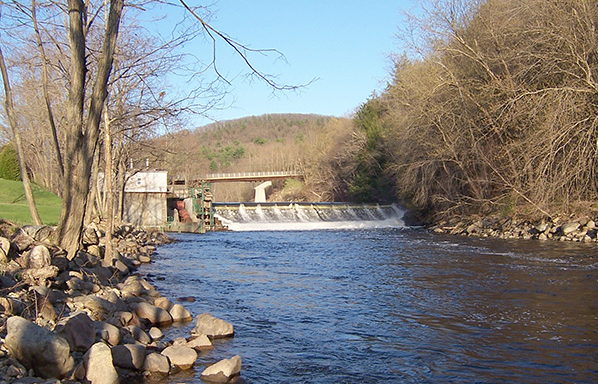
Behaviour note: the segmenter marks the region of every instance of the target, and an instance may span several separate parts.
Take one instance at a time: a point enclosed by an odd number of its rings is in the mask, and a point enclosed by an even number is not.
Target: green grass
[[[11,181],[0,178],[0,218],[14,222],[22,225],[33,224],[25,196],[23,187],[21,181]],[[58,221],[61,209],[62,200],[52,193],[36,185],[32,184],[32,188],[38,211],[43,223],[47,225],[55,225]]]

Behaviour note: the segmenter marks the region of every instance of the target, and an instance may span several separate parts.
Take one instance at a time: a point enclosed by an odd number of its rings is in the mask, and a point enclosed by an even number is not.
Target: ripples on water
[[[214,350],[201,354],[195,370],[169,379],[171,383],[198,383],[203,365],[238,354],[243,357],[242,382],[253,383],[592,383],[598,382],[598,259],[595,246],[532,241],[511,241],[440,236],[423,231],[406,229],[378,229],[374,230],[349,230],[209,233],[205,235],[179,234],[180,242],[160,248],[151,265],[142,268],[162,293],[173,300],[181,296],[195,296],[198,301],[184,305],[195,314],[209,312],[235,324],[235,339],[217,342]],[[188,336],[191,325],[167,329],[167,337]]]

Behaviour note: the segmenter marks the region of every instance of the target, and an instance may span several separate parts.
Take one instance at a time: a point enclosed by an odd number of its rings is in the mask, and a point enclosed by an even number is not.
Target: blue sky
[[[211,8],[214,12],[210,22],[212,26],[254,49],[273,48],[283,53],[287,61],[279,60],[275,53],[268,56],[252,55],[252,63],[262,72],[276,76],[278,83],[294,85],[306,84],[315,79],[309,86],[299,91],[275,92],[258,79],[247,79],[245,66],[232,52],[221,44],[218,45],[217,63],[220,70],[233,84],[228,88],[230,108],[210,111],[211,117],[218,121],[269,113],[312,113],[337,116],[348,116],[375,91],[382,89],[390,73],[391,63],[387,55],[398,50],[395,35],[403,18],[402,12],[414,6],[414,2],[409,0],[382,1],[332,0],[275,1],[271,0],[220,0]],[[201,125],[211,121],[203,119],[197,123]]]

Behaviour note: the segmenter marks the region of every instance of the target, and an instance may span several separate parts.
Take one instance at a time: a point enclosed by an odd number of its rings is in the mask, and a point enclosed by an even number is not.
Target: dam
[[[406,226],[403,220],[404,211],[395,204],[384,205],[376,204],[339,203],[285,202],[257,203],[215,203],[213,205],[215,217],[219,219],[226,228],[233,231],[288,230],[349,229],[372,228],[397,228]]]

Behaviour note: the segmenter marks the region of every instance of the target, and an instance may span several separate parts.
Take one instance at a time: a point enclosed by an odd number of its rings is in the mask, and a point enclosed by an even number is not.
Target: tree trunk
[[[103,106],[107,95],[107,87],[109,76],[111,72],[123,4],[123,0],[111,0],[108,21],[106,28],[102,52],[99,59],[85,124],[83,120],[83,113],[85,97],[85,79],[87,68],[85,49],[84,18],[85,6],[82,0],[68,0],[69,22],[69,38],[71,54],[71,78],[68,105],[68,116],[66,161],[69,165],[65,170],[65,176],[63,194],[63,205],[56,233],[62,247],[66,249],[70,259],[74,258],[79,247],[89,195],[92,164],[99,137],[101,115]]]
[[[2,76],[5,93],[5,107],[11,129],[14,137],[18,159],[21,177],[27,202],[33,222],[37,225],[41,225],[42,222],[37,210],[30,184],[29,177],[27,172],[25,160],[21,141],[21,137],[18,129],[13,106],[13,98],[9,80],[8,73],[1,47],[0,48],[0,71]]]
[[[54,151],[58,165],[61,182],[64,177],[64,165],[58,139],[57,130],[52,109],[48,87],[49,83],[48,76],[47,60],[37,22],[36,11],[36,5],[35,0],[32,0],[31,16],[36,37],[38,47],[40,54],[40,58],[42,66],[42,86],[44,99],[53,141]]]
[[[106,214],[107,222],[107,226],[105,238],[105,250],[104,259],[108,264],[112,265],[113,254],[112,243],[112,235],[114,227],[114,203],[112,161],[112,143],[109,117],[107,107],[104,110],[104,125],[105,137],[104,141],[105,147],[105,177],[104,194],[107,195]]]

